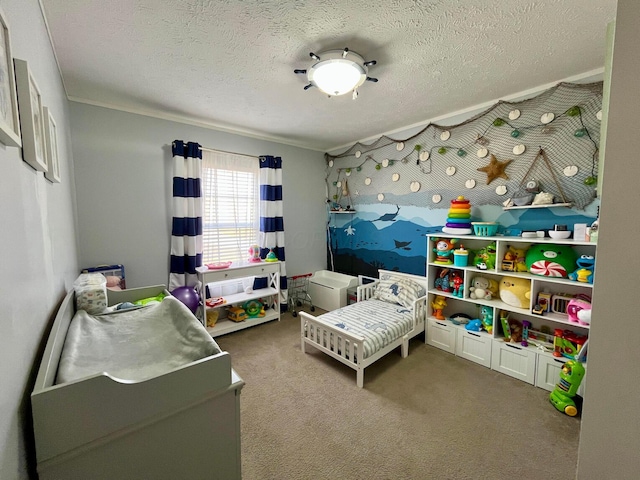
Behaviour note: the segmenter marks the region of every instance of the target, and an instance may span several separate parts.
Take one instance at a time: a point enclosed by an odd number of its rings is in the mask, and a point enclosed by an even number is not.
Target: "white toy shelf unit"
[[[509,261],[503,262],[508,251],[527,251],[531,248],[548,249],[554,246],[569,247],[578,257],[585,255],[595,257],[596,244],[578,240],[563,240],[498,236],[488,237],[468,235],[433,234],[427,236],[428,315],[426,343],[510,376],[548,390],[553,390],[559,378],[559,371],[568,358],[554,355],[554,332],[561,331],[582,343],[588,335],[589,324],[572,321],[567,313],[568,302],[573,298],[592,297],[593,284],[561,277],[533,274]],[[467,266],[448,265],[440,263],[435,251],[438,239],[457,239],[456,249],[462,244],[469,253]],[[473,262],[474,252],[489,246],[495,247],[495,264],[490,263],[486,269],[479,269]],[[527,328],[528,342],[505,340],[505,331],[514,320],[520,325]],[[490,333],[486,330],[467,330],[465,316],[471,319],[478,319],[483,315],[491,315],[493,324]],[[442,285],[456,276],[460,291]],[[435,300],[444,300],[445,305],[441,309]],[[518,306],[514,297],[522,300]],[[501,286],[505,278],[509,283]],[[517,290],[509,297],[512,288]]]

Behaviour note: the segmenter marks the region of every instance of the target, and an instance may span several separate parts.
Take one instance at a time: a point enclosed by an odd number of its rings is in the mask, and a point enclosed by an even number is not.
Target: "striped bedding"
[[[352,304],[342,308],[320,315],[318,319],[342,329],[350,333],[364,338],[363,347],[364,354],[363,358],[367,358],[390,343],[408,333],[413,327],[413,314],[412,310],[397,304],[374,299]]]

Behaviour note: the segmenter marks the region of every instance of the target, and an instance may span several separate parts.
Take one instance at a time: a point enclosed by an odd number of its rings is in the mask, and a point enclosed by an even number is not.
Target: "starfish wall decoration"
[[[505,172],[506,167],[513,161],[512,159],[502,162],[498,161],[493,154],[490,157],[490,163],[486,166],[481,168],[477,168],[478,171],[485,172],[487,175],[487,185],[489,185],[494,179],[498,178],[502,178],[508,181],[509,177]]]

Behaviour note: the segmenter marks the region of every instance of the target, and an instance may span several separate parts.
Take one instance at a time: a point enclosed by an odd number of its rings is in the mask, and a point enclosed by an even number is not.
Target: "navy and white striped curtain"
[[[203,228],[202,224],[203,208],[202,190],[201,186],[202,178],[202,152],[199,144],[191,142],[185,143],[177,139],[173,144],[173,209],[170,266],[169,291],[180,286],[194,286],[198,283],[196,268],[202,265],[203,237]]]
[[[259,244],[261,248],[261,258],[265,258],[271,249],[280,261],[281,312],[287,311],[287,285],[285,261],[285,252],[282,192],[282,157],[260,156],[260,172],[259,176],[260,184],[260,227]],[[255,279],[259,281],[263,279]]]

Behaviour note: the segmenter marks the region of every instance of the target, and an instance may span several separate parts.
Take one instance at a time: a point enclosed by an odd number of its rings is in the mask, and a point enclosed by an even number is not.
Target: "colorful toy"
[[[195,314],[200,302],[200,298],[194,287],[184,286],[179,287],[171,291],[171,295],[176,298],[189,308],[190,311]]]
[[[492,270],[495,269],[496,259],[496,243],[494,242],[475,252],[473,263],[477,268],[484,270],[488,269]]]
[[[536,244],[527,251],[525,259],[529,272],[536,275],[553,277],[568,278],[568,272],[573,269],[576,264],[577,255],[573,249],[567,245],[545,244]]]
[[[464,196],[459,196],[451,202],[445,227],[441,228],[443,232],[456,235],[468,235],[472,233],[471,218],[471,206],[469,200],[465,199]]]
[[[595,263],[595,257],[590,255],[581,255],[576,261],[578,268],[573,272],[569,276],[570,279],[575,281],[592,284],[593,283],[593,279]]]
[[[514,320],[510,320],[509,322],[510,338],[510,342],[515,343],[520,343],[523,338],[523,327],[520,321]]]
[[[250,300],[243,305],[243,308],[248,316],[254,318],[265,317],[265,312],[263,304],[257,300]]]
[[[277,262],[278,260],[278,259],[275,253],[274,253],[272,249],[270,249],[265,259],[266,262]]]
[[[554,349],[553,356],[558,357],[565,357],[573,360],[577,358],[581,351],[587,340],[587,336],[578,335],[574,332],[569,330],[555,329],[554,332]]]
[[[531,283],[530,280],[517,277],[506,276],[501,279],[499,286],[500,299],[506,304],[520,308],[529,308]]]
[[[567,307],[569,303],[574,297],[574,295],[562,293],[552,294],[551,297],[551,307],[550,305],[551,312],[561,314],[567,314]]]
[[[471,331],[481,331],[483,325],[481,320],[479,319],[472,319],[474,320],[470,320],[465,326],[465,329]]]
[[[262,261],[260,257],[260,247],[257,245],[252,245],[249,249],[250,259],[249,257],[248,261],[253,263],[257,263]]]
[[[526,256],[527,249],[523,248],[517,248],[511,245],[508,245],[508,249],[505,253],[505,255],[502,261],[502,271],[523,272],[527,272],[527,268],[525,260]]]
[[[437,290],[445,292],[451,292],[451,286],[450,277],[451,271],[447,268],[440,269],[434,282],[434,286]]]
[[[578,296],[573,298],[568,302],[567,309],[568,321],[585,325],[589,325],[591,320],[591,303],[589,298],[585,296]]]
[[[562,366],[560,374],[560,379],[553,390],[550,394],[549,399],[557,410],[573,417],[578,414],[578,409],[574,400],[576,396],[582,380],[585,374],[585,369],[581,362],[574,360],[569,360]]]
[[[239,307],[230,307],[228,310],[228,319],[233,321],[235,322],[239,322],[247,319],[248,317],[247,313],[246,312],[243,308]]]
[[[495,297],[498,290],[498,285],[496,281],[482,276],[476,276],[471,281],[471,285],[469,289],[470,293],[469,296],[471,299],[490,300]]]
[[[436,246],[433,250],[436,254],[436,258],[433,262],[437,264],[448,265],[453,264],[452,253],[454,248],[454,244],[458,242],[458,239],[454,239],[438,238],[440,239],[433,239],[436,240]]]
[[[491,335],[493,328],[493,308],[486,306],[481,306],[480,311],[480,319],[482,323],[483,328]]]
[[[453,279],[453,288],[452,292],[453,296],[460,298],[463,298],[464,293],[464,289],[463,278],[461,275],[458,274],[457,273]]]
[[[503,332],[503,334],[505,341],[509,341],[511,337],[510,327],[509,322],[509,312],[504,310],[500,310],[500,320]]]
[[[548,292],[539,292],[537,296],[537,300],[536,305],[538,305],[542,308],[539,314],[547,313],[550,311],[552,298],[552,294]]]
[[[523,327],[521,345],[526,347],[528,346],[529,334],[529,329],[530,329],[532,325],[530,321],[523,320],[522,323],[522,329]]]
[[[468,263],[469,252],[461,243],[459,247],[453,251],[454,261],[454,265],[456,266],[467,267]]]
[[[438,294],[434,299],[431,305],[433,309],[433,317],[440,320],[446,320],[442,312],[447,305],[446,298]]]

